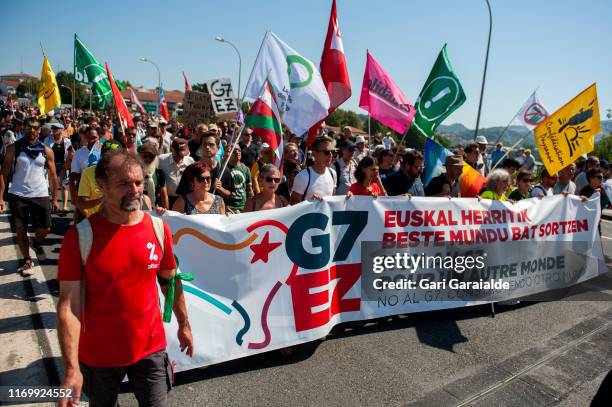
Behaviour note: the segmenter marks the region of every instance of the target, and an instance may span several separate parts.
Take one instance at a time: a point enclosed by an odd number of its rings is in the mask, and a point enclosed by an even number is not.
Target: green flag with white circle
[[[434,132],[438,125],[442,122],[454,111],[465,102],[466,97],[462,87],[449,61],[445,44],[440,52],[423,88],[420,93],[415,105],[416,113],[414,118],[413,125],[419,129],[422,134],[433,139]]]

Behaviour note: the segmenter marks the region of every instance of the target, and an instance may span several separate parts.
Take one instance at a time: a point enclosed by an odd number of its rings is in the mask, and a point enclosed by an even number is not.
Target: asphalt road
[[[612,368],[612,272],[587,283],[601,291],[601,301],[524,302],[513,306],[497,306],[497,316],[491,317],[489,305],[446,311],[421,313],[372,321],[361,327],[337,326],[326,339],[299,346],[293,355],[285,356],[276,351],[176,374],[175,387],[171,393],[171,404],[177,406],[212,405],[219,406],[232,405],[425,405],[429,406],[460,405],[555,405],[566,406],[587,405],[607,372]],[[69,218],[53,216],[54,230],[60,234],[49,235],[48,258],[42,265],[53,295],[57,295],[56,266],[62,235],[69,223]],[[612,271],[612,222],[603,220],[602,224],[603,244],[609,268]],[[120,401],[122,406],[138,405],[128,386],[124,386]]]

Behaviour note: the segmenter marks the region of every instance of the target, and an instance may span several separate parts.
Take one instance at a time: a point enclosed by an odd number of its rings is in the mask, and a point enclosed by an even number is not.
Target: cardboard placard
[[[217,116],[226,113],[235,113],[238,111],[238,107],[236,99],[234,96],[230,78],[220,78],[215,80],[206,81],[206,83],[211,99],[212,106]]]
[[[183,102],[183,122],[186,127],[193,128],[201,123],[208,123],[209,119],[213,112],[212,111],[211,99],[210,94],[196,91],[186,91]]]

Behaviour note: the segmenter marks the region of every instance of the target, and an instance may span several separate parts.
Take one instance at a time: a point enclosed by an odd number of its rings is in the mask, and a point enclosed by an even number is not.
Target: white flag
[[[541,122],[549,116],[548,112],[538,100],[535,91],[534,91],[517,114],[516,117],[527,127],[532,130]]]
[[[314,66],[312,62],[300,55],[271,32],[267,32],[265,36],[245,90],[245,99],[253,101],[257,99],[267,78],[277,97],[279,110],[284,113],[284,122],[296,135],[301,135],[307,132],[309,128],[327,116],[330,103],[329,96],[318,69]]]

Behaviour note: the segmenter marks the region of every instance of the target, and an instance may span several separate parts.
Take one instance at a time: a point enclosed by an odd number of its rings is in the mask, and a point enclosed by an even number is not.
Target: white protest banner
[[[230,216],[212,215],[185,216],[169,212],[163,218],[172,230],[174,248],[180,271],[194,273],[195,280],[183,284],[196,352],[192,359],[179,352],[176,319],[165,325],[169,354],[178,372],[323,338],[340,322],[372,319],[390,315],[459,307],[525,296],[571,286],[607,272],[597,227],[600,215],[599,196],[584,203],[577,196],[558,196],[524,200],[515,203],[470,199],[378,197],[375,201],[370,197],[330,197],[321,202],[305,202],[291,207]],[[458,273],[475,282],[502,279],[511,286],[501,291],[501,297],[482,297],[458,290],[403,290],[395,291],[373,290],[379,276],[402,266],[385,264],[386,272],[378,273],[376,260],[371,265],[363,252],[370,242],[385,243],[386,251],[403,252],[418,242],[430,245],[413,247],[412,265],[421,267],[431,279]],[[439,270],[423,266],[432,250],[446,254]],[[463,260],[458,256],[450,252],[463,252]],[[468,264],[470,253],[476,263]],[[514,245],[523,245],[519,251]]]
[[[608,179],[603,185],[603,188],[605,192],[607,195],[609,201],[612,202],[612,179]]]
[[[212,105],[216,115],[220,115],[230,113],[236,113],[238,110],[236,99],[233,94],[231,82],[230,78],[222,78],[211,80],[205,82],[211,97]]]

